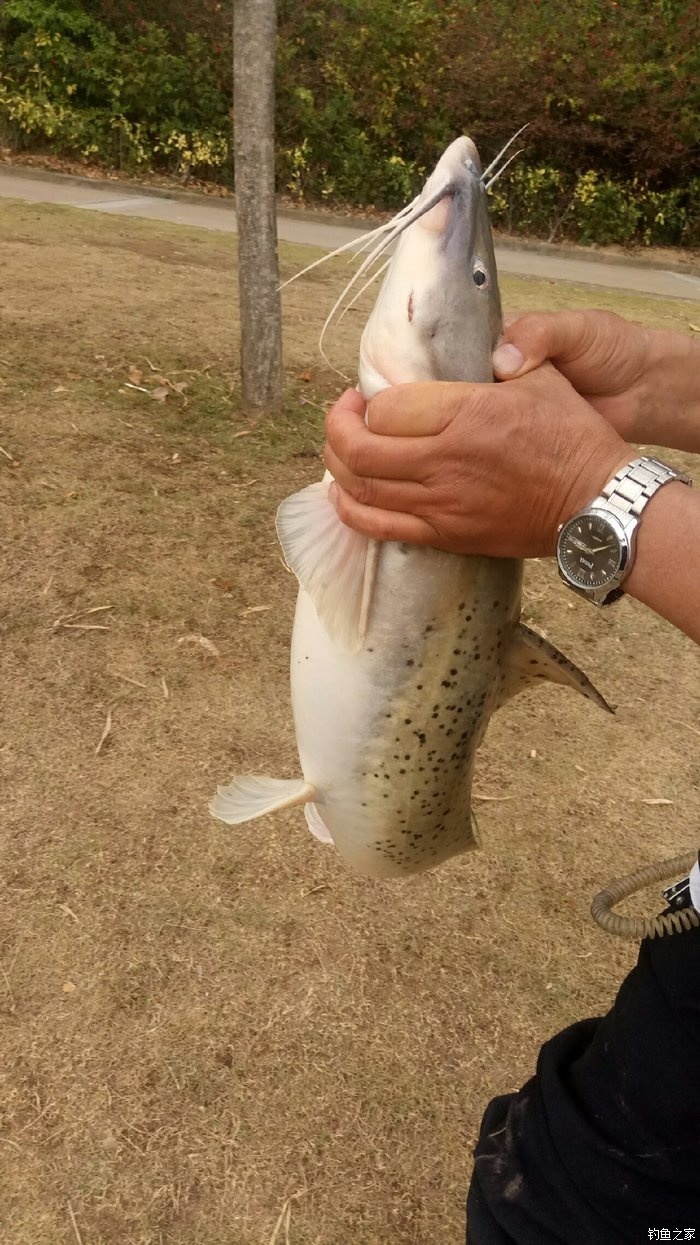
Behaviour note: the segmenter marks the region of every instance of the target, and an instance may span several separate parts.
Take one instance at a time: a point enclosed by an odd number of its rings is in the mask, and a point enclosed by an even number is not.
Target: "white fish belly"
[[[316,808],[343,857],[360,872],[374,876],[399,876],[428,869],[475,845],[469,801],[474,757],[502,682],[510,642],[520,614],[521,564],[513,561],[462,557],[431,549],[388,543],[381,546],[367,634],[360,653],[344,653],[328,637],[307,594],[299,594],[292,641],[291,674],[293,712],[303,775],[319,792]]]

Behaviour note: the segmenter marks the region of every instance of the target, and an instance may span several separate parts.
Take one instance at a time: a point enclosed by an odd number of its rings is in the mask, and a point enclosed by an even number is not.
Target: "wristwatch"
[[[598,606],[609,605],[623,596],[622,583],[630,572],[634,563],[636,535],[642,513],[649,501],[662,486],[676,480],[692,487],[692,479],[686,474],[650,457],[640,457],[621,468],[592,502],[558,528],[557,561],[560,576],[571,589]]]

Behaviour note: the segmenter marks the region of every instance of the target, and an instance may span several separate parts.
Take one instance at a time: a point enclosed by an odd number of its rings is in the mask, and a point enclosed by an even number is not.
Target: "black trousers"
[[[700,928],[641,943],[637,965],[625,980],[608,1015],[576,1023],[547,1042],[540,1052],[535,1075],[519,1092],[494,1099],[486,1110],[475,1154],[474,1172],[467,1202],[467,1245],[640,1245],[651,1240],[700,1240]]]

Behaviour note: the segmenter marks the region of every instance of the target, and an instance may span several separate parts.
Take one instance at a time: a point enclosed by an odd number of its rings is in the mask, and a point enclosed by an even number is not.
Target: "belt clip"
[[[663,894],[671,911],[677,911],[692,906],[690,891],[690,878],[687,877],[663,891]]]

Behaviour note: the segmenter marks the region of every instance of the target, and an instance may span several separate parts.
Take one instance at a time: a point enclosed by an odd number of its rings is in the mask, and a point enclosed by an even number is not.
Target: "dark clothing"
[[[534,1077],[517,1093],[494,1099],[486,1111],[475,1153],[474,1174],[467,1204],[469,1245],[637,1245],[653,1239],[700,1239],[700,928],[641,943],[637,965],[624,981],[612,1009],[605,1017],[576,1023],[543,1045]]]

